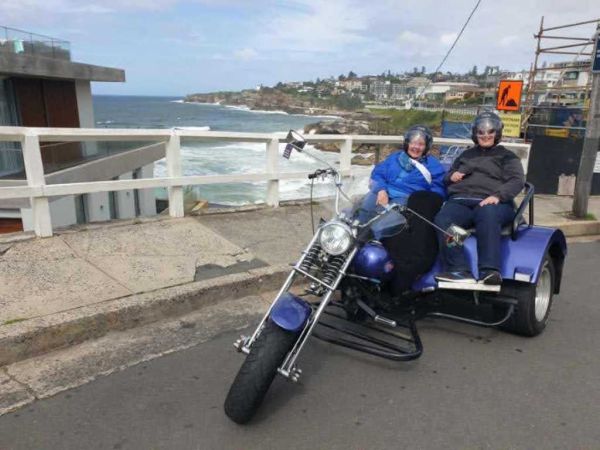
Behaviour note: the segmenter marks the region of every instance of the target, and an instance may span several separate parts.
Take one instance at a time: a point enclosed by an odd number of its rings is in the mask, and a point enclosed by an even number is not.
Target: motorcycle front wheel
[[[284,330],[271,321],[267,321],[261,333],[251,347],[250,351],[231,386],[224,404],[225,413],[231,420],[239,424],[244,424],[251,420],[262,402],[280,366],[296,341],[299,333]]]

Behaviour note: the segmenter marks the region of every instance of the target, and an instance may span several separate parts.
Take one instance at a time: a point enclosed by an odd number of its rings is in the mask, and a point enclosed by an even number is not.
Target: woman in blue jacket
[[[404,151],[395,152],[382,162],[376,165],[372,172],[369,186],[370,191],[362,201],[359,219],[362,223],[373,217],[377,206],[385,206],[389,203],[405,204],[411,193],[418,191],[428,191],[436,193],[445,199],[446,195],[444,182],[445,170],[438,160],[432,156],[428,156],[433,140],[430,130],[426,126],[417,125],[410,128],[404,136]],[[377,228],[383,228],[385,218],[381,218]]]

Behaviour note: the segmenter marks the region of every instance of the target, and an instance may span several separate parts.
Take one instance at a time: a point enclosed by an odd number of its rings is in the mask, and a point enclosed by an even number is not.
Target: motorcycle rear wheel
[[[548,322],[551,310],[556,276],[553,261],[550,255],[546,254],[542,263],[539,278],[536,285],[522,282],[517,282],[510,280],[506,280],[502,287],[502,292],[509,296],[517,299],[518,303],[512,317],[504,324],[499,327],[511,333],[532,337],[539,335],[545,328]]]
[[[250,421],[260,406],[276,374],[278,369],[293,346],[298,336],[298,332],[290,332],[281,328],[271,321],[267,321],[259,336],[253,344],[250,351],[231,386],[224,404],[224,411],[231,420],[239,424],[244,424]]]

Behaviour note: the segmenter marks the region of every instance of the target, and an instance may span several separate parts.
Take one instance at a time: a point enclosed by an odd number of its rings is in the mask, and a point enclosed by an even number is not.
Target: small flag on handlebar
[[[283,153],[283,157],[287,159],[290,159],[291,153],[293,149],[293,145],[290,143],[288,143],[285,148],[285,149]]]

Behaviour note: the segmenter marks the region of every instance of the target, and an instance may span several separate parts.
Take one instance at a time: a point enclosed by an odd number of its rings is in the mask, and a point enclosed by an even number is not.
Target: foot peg
[[[361,309],[365,311],[375,322],[394,328],[397,326],[397,322],[393,320],[387,318],[378,314],[371,308],[361,300],[357,300],[357,303]]]
[[[374,317],[374,321],[381,324],[394,328],[397,326],[397,322],[393,320],[387,318],[383,316],[377,315]]]
[[[247,344],[250,338],[249,336],[241,335],[240,338],[235,341],[233,345],[237,350],[239,352],[241,352],[247,354],[249,353],[249,349],[247,348]]]

